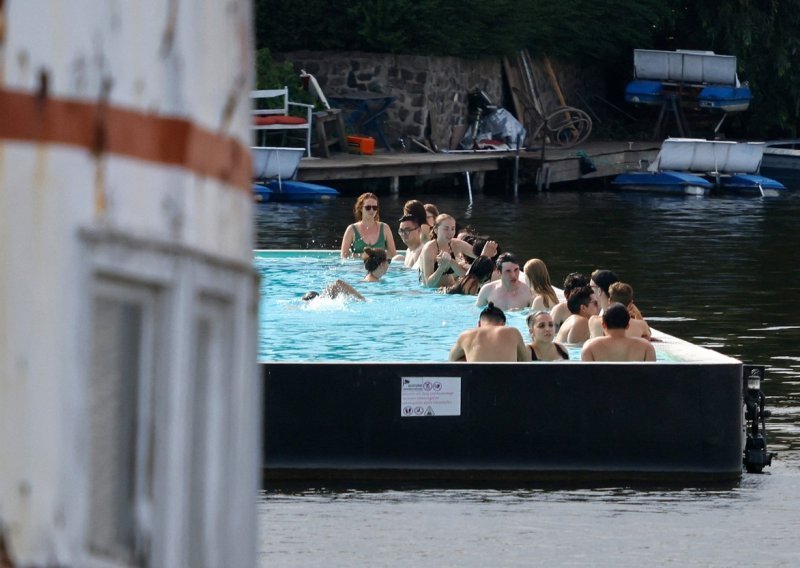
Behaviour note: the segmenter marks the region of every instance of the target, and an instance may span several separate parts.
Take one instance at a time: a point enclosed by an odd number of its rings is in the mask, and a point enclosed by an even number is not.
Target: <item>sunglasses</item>
[[[379,207],[376,205],[366,205],[362,208],[369,211],[378,211]]]
[[[415,227],[417,228],[399,229],[398,228],[398,233],[401,235],[407,235],[419,229],[419,227]]]

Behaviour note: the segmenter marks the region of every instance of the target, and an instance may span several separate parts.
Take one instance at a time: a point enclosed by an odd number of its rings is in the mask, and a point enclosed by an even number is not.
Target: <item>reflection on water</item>
[[[766,476],[745,475],[738,487],[715,491],[700,489],[663,490],[623,488],[578,490],[429,491],[263,494],[260,499],[263,565],[301,565],[406,564],[483,566],[487,564],[526,565],[646,564],[676,562],[692,565],[730,565],[741,562],[762,565],[792,565],[800,561],[794,541],[800,521],[800,446],[797,435],[800,430],[800,274],[800,193],[779,199],[689,198],[604,192],[555,192],[520,196],[519,200],[477,194],[468,215],[466,198],[440,195],[381,197],[381,216],[395,228],[406,198],[420,198],[498,240],[502,248],[525,258],[537,257],[545,260],[554,283],[560,284],[568,272],[609,268],[634,287],[638,307],[662,331],[769,368],[764,386],[773,415],[769,422],[771,448],[780,454]],[[337,248],[346,225],[352,222],[353,196],[318,205],[261,204],[256,224],[258,248]]]

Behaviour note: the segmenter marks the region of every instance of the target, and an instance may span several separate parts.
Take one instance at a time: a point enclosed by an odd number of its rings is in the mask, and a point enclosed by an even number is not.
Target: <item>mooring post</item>
[[[393,195],[398,195],[399,193],[399,176],[393,176],[390,180],[390,193]]]

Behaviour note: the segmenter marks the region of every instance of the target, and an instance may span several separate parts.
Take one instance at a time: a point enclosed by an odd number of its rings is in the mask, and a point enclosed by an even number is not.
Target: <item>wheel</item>
[[[548,115],[542,124],[537,128],[532,137],[534,141],[541,143],[545,142],[551,145],[566,148],[582,143],[590,136],[592,128],[592,121],[590,116],[582,110],[572,107],[560,107]]]

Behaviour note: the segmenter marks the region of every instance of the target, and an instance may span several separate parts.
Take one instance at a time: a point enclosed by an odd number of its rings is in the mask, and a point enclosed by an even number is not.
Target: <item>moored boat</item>
[[[769,176],[792,188],[800,187],[800,139],[789,139],[785,140],[766,141],[761,166],[761,173]]]
[[[251,148],[251,152],[253,168],[253,180],[293,179],[296,174],[300,161],[305,151],[303,148],[280,147],[260,147],[256,146]]]
[[[741,142],[678,138],[666,139],[655,161],[648,166],[648,171],[630,172],[617,176],[611,183],[619,189],[641,190],[704,195],[713,191],[745,195],[777,196],[786,189],[779,181],[758,174],[764,149],[764,142]]]

